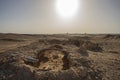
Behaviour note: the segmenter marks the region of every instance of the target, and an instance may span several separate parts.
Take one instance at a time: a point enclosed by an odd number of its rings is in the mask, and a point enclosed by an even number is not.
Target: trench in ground
[[[38,62],[32,63],[32,64],[25,62],[25,64],[33,66],[39,68],[41,70],[49,70],[56,71],[65,70],[69,69],[69,64],[68,53],[64,51],[56,49],[45,49],[47,50],[43,50],[39,52],[37,56]]]

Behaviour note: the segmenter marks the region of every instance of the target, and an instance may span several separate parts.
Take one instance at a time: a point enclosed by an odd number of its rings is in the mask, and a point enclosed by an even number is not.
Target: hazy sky
[[[79,0],[79,7],[77,12],[73,17],[66,19],[68,18],[64,18],[59,15],[56,8],[56,1],[58,0],[0,0],[0,32],[11,33],[30,33],[34,34],[39,33],[37,34],[46,33],[86,33],[120,33],[120,0]]]

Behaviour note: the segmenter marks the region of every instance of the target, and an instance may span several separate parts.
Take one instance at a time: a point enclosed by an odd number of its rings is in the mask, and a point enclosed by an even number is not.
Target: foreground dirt
[[[0,80],[120,80],[120,35],[103,35],[77,34],[68,34],[48,35],[30,35],[26,34],[22,35],[23,34],[0,34]]]

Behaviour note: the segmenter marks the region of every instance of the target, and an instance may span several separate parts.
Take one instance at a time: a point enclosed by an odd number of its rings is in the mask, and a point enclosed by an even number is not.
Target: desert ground
[[[42,34],[37,35],[27,34],[5,34],[1,33],[0,36],[0,80],[120,80],[120,34],[55,34],[47,35]]]

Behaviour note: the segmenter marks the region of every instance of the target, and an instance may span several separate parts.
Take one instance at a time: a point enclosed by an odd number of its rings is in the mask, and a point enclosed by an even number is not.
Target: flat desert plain
[[[27,34],[5,34],[1,33],[0,36],[0,80],[120,80],[120,34],[55,34],[47,35],[42,34],[37,35]]]

